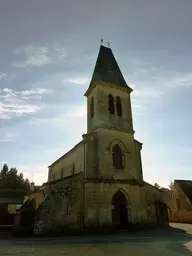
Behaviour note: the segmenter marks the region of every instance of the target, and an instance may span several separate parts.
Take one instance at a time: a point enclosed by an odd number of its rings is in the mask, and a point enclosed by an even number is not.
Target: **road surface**
[[[14,256],[18,255],[27,256],[54,256],[65,255],[80,256],[102,256],[106,255],[113,256],[123,256],[127,255],[140,256],[173,256],[192,255],[192,225],[186,224],[170,224],[173,228],[171,231],[163,230],[132,233],[125,233],[125,232],[114,235],[90,236],[69,237],[57,238],[30,238],[0,239],[0,255]]]

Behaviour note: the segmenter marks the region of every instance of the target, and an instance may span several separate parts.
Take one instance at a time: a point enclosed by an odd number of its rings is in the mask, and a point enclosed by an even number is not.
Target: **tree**
[[[155,182],[154,187],[155,187],[159,189],[160,189],[160,186],[156,183]]]
[[[13,168],[9,169],[7,164],[4,164],[4,165],[1,171],[0,172],[0,189],[22,189],[26,191],[28,191],[30,188],[30,183],[28,179],[24,179],[22,173],[18,174],[18,170],[15,168]]]
[[[162,187],[160,188],[162,191],[169,192],[170,190],[170,189]]]
[[[170,190],[173,190],[174,186],[174,185],[173,181],[170,181],[170,185],[169,186]]]

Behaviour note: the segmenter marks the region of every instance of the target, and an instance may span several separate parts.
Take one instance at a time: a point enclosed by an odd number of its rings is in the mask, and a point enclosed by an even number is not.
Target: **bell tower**
[[[84,95],[87,97],[87,132],[86,136],[87,142],[87,173],[86,171],[87,178],[103,179],[112,181],[116,180],[136,180],[141,183],[143,179],[141,159],[141,148],[142,144],[134,139],[134,132],[132,118],[131,101],[130,96],[132,89],[127,84],[123,76],[111,49],[108,47],[101,45],[89,87]]]
[[[84,94],[87,98],[87,134],[99,128],[103,128],[120,130],[128,132],[133,133],[132,114],[131,105],[130,94],[132,90],[127,84],[123,76],[115,58],[111,49],[102,45],[101,45],[92,77],[89,87],[85,94]]]

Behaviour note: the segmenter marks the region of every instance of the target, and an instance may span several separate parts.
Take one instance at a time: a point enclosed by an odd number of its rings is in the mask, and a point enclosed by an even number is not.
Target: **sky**
[[[104,46],[108,41],[129,86],[135,90],[131,93],[135,138],[143,143],[142,156],[144,179],[151,183],[157,182],[162,186],[167,186],[174,179],[192,179],[192,109],[192,33],[191,29],[192,19],[192,0],[166,0],[96,0],[35,0],[31,1],[21,0],[1,0],[0,15],[0,168],[5,162],[11,167],[15,167],[28,178],[37,184],[41,184],[47,180],[48,166],[82,139],[82,134],[86,133],[86,100],[83,95],[89,84],[100,46],[100,39],[104,39]]]

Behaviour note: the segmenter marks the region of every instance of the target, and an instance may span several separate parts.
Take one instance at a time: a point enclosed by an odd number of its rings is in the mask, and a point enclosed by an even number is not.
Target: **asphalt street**
[[[192,255],[192,225],[186,224],[169,224],[172,228],[168,230],[156,230],[144,232],[145,231],[134,233],[124,232],[116,234],[106,235],[99,235],[81,236],[71,237],[37,238],[34,237],[30,238],[18,238],[0,239],[0,255],[23,255],[21,256],[28,255],[45,256],[58,255],[89,255],[93,256],[108,255],[112,256],[115,255],[131,255],[135,256],[140,255],[147,255],[151,256],[166,255],[173,256]]]

